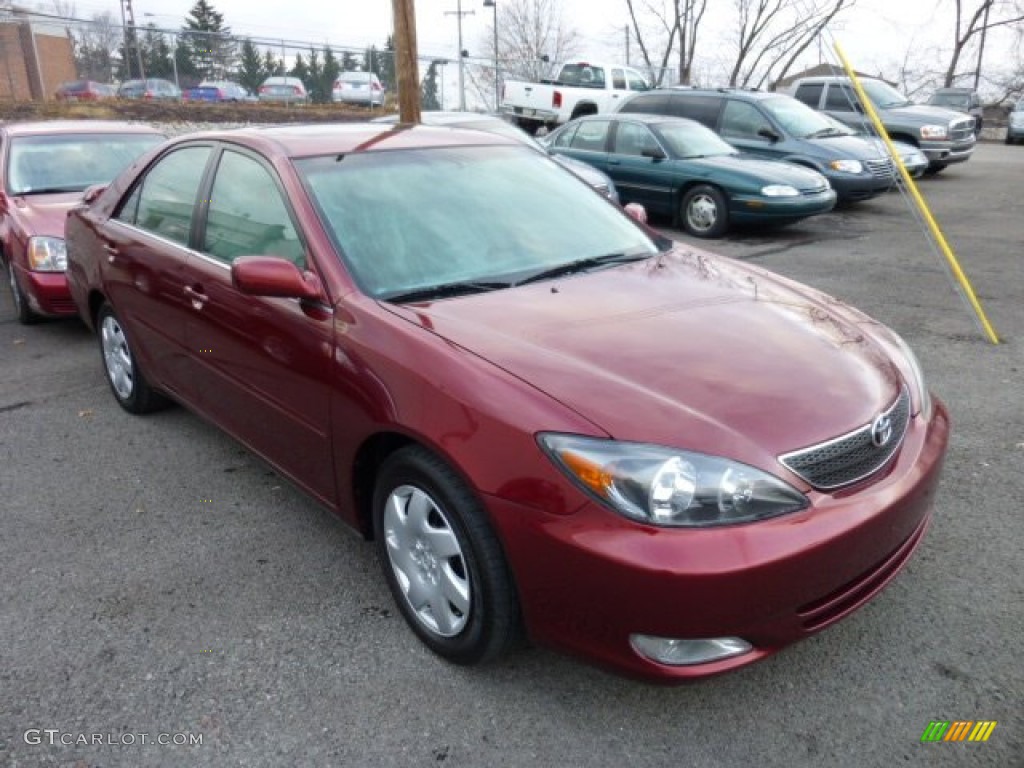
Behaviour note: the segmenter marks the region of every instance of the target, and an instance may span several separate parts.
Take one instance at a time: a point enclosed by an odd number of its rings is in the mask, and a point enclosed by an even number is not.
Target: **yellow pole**
[[[853,70],[840,45],[836,42],[834,46],[841,63],[853,86],[859,100],[879,137],[883,140],[918,208],[927,223],[933,237],[938,244],[954,275],[968,299],[989,341],[993,344],[999,344],[1000,340],[995,330],[989,321],[971,285],[914,181],[910,176],[889,136]]]

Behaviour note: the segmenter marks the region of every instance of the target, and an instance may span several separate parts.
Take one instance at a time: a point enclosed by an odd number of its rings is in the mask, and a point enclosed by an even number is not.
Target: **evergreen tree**
[[[251,40],[247,38],[243,42],[241,46],[239,66],[237,77],[239,83],[253,93],[257,92],[259,87],[269,74],[266,69],[264,60]]]
[[[305,85],[308,80],[309,70],[302,56],[301,52],[296,54],[294,65],[288,73],[291,76],[299,78]]]
[[[272,76],[280,76],[284,74],[284,65],[283,60],[277,59],[273,52],[269,49],[265,51],[263,65],[264,78]]]
[[[431,61],[423,80],[422,84],[421,99],[422,109],[425,111],[440,110],[441,106],[439,102],[439,61],[435,60]]]
[[[386,88],[390,90],[394,90],[397,82],[395,66],[395,47],[393,36],[389,35],[386,42],[384,51],[379,55],[378,68],[376,72],[379,78]]]
[[[382,58],[380,51],[375,46],[371,46],[364,54],[362,65],[363,70],[379,75],[381,58]],[[386,88],[387,83],[384,83]],[[381,79],[383,84],[383,77]]]
[[[236,56],[234,40],[230,36],[230,28],[224,24],[223,14],[215,10],[210,0],[197,0],[185,20],[181,35],[188,48],[192,67],[202,79],[225,79],[229,71],[233,69]]]
[[[149,24],[145,29],[140,41],[144,68],[147,77],[169,79],[173,79],[174,65],[171,58],[172,52],[166,38],[163,33],[159,32],[153,24]]]
[[[322,79],[322,70],[319,56],[315,49],[311,48],[307,68],[307,76],[302,80],[306,84],[310,99],[314,103],[325,103],[321,79]]]
[[[333,95],[333,85],[342,70],[330,46],[325,46],[323,51],[322,80],[323,88],[325,95],[325,103],[331,103]]]
[[[345,51],[342,56],[341,67],[341,71],[348,72],[357,70],[360,67],[359,62],[355,55],[349,51]]]

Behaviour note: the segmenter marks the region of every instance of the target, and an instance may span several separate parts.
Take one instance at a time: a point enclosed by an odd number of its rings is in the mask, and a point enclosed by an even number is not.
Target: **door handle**
[[[104,241],[103,244],[103,249],[107,254],[107,259],[109,263],[113,264],[115,261],[119,253],[117,247],[112,243]]]
[[[621,163],[622,162],[618,160],[609,158],[608,163],[610,165],[620,165]]]
[[[183,290],[186,296],[189,298],[194,309],[201,310],[205,304],[209,299],[208,295],[202,293],[201,285],[194,288],[190,286],[185,286]]]

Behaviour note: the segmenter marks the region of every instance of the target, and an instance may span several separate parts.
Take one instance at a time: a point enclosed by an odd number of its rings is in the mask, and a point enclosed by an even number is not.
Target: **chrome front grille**
[[[887,157],[874,160],[867,160],[864,163],[870,173],[875,177],[889,179],[894,176],[894,165],[892,159]]]
[[[951,125],[950,130],[951,140],[956,143],[963,142],[970,138],[974,138],[974,133],[975,121],[973,117],[963,120],[954,121]]]
[[[778,457],[781,463],[818,490],[832,490],[864,479],[880,469],[893,457],[903,440],[909,422],[911,402],[908,390],[904,387],[894,403],[873,422],[843,436]],[[892,431],[889,439],[880,446],[876,445],[874,433],[879,421],[887,418]]]

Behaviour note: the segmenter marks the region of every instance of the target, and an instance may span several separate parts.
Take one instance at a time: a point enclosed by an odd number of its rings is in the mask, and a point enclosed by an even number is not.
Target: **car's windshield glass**
[[[140,155],[162,141],[164,137],[155,134],[61,134],[49,136],[26,136],[13,138],[10,147],[6,177],[8,194],[19,195],[33,193],[82,191],[92,185],[108,183]]]
[[[862,80],[861,85],[874,105],[879,108],[883,109],[893,107],[905,106],[910,104],[909,100],[895,89],[886,83],[875,80]]]
[[[655,129],[659,137],[676,157],[689,158],[737,154],[737,150],[723,140],[715,133],[701,124],[688,120],[657,123]]]
[[[410,150],[380,151],[299,160],[295,163],[319,211],[320,217],[358,283],[369,296],[384,298],[444,285],[485,281],[513,283],[535,273],[572,262],[611,254],[654,255],[658,247],[626,216],[543,155],[522,146],[483,146]]]
[[[828,116],[811,108],[794,98],[780,96],[763,100],[761,105],[782,127],[786,132],[794,136],[803,138],[842,135],[852,135],[852,131]]]

